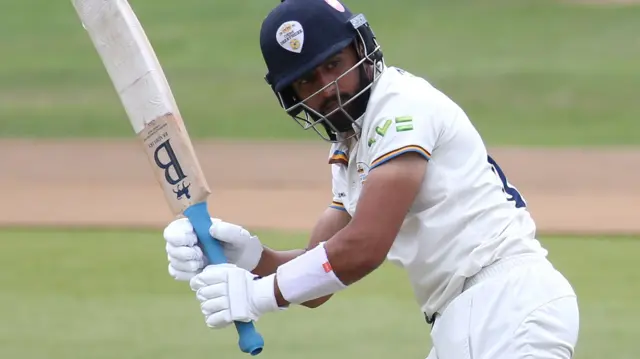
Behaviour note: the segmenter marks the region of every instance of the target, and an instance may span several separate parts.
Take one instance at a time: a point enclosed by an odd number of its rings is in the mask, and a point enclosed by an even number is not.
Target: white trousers
[[[565,277],[553,267],[546,258],[539,256],[523,256],[500,261],[484,269],[469,280],[464,291],[447,305],[441,316],[437,317],[431,332],[433,347],[427,359],[569,359],[573,357],[574,349],[578,339],[579,325],[579,312],[576,295],[572,287]]]

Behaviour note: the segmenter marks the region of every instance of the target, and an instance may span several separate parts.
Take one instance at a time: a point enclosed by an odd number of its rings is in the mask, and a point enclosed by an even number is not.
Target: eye
[[[298,79],[297,84],[300,85],[304,85],[309,84],[312,80],[313,82],[314,74],[312,73],[304,75]]]
[[[337,68],[340,63],[340,60],[338,59],[333,59],[335,60],[331,60],[327,65],[328,70],[329,69],[333,69]]]

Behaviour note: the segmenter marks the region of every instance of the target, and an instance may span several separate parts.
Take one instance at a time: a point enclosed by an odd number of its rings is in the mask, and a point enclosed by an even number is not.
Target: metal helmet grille
[[[361,129],[359,118],[355,118],[344,108],[370,90],[380,77],[384,68],[384,61],[381,55],[381,48],[373,36],[367,42],[359,27],[368,25],[364,16],[360,14],[351,19],[357,34],[355,44],[360,60],[354,65],[334,80],[312,94],[290,106],[286,108],[282,95],[278,93],[279,101],[287,113],[305,130],[313,129],[324,141],[335,142],[343,141],[354,136],[359,136]],[[339,81],[353,71],[363,71],[366,64],[371,64],[372,75],[369,82],[344,103],[340,96]],[[337,87],[335,92],[337,108],[324,115],[308,106],[306,102],[332,86]],[[328,119],[339,111],[351,122],[353,133],[349,135],[340,132]]]

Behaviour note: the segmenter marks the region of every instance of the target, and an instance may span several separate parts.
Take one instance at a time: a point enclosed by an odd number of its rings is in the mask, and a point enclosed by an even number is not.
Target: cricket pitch
[[[6,205],[0,208],[0,226],[94,227],[163,228],[172,218],[140,145],[134,140],[109,140],[85,139],[81,140],[0,140],[1,159],[0,195]],[[537,222],[539,233],[568,234],[640,234],[640,221],[636,218],[640,210],[640,167],[633,165],[640,162],[640,150],[576,149],[539,149],[491,148],[490,153],[501,165],[512,183],[522,191]],[[251,228],[309,231],[324,208],[331,202],[330,169],[327,163],[328,147],[326,143],[288,143],[221,141],[196,142],[194,146],[212,190],[209,207],[212,215]]]

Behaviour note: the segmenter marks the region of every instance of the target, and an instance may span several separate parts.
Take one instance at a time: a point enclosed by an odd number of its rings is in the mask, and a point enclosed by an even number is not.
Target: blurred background
[[[186,283],[175,282],[168,276],[162,229],[172,218],[116,93],[70,1],[4,1],[0,19],[0,199],[1,284],[0,299],[0,358],[32,359],[174,358],[178,355],[240,359],[234,329],[213,332],[205,327],[196,301]],[[525,196],[538,225],[539,237],[556,266],[569,277],[579,295],[582,324],[576,358],[638,358],[640,274],[634,268],[640,248],[640,102],[637,95],[640,90],[640,7],[632,0],[501,1],[351,0],[345,5],[366,15],[382,46],[387,63],[426,78],[464,108],[511,181]],[[278,1],[131,0],[132,5],[152,43],[166,73],[213,192],[210,203],[211,215],[246,226],[272,248],[302,247],[317,216],[331,201],[327,143],[286,116],[263,79],[265,72],[258,41],[261,21]],[[352,358],[424,358],[430,349],[429,328],[414,301],[405,274],[395,267],[385,266],[316,310],[297,308],[261,319],[257,325],[267,342],[262,358]]]

